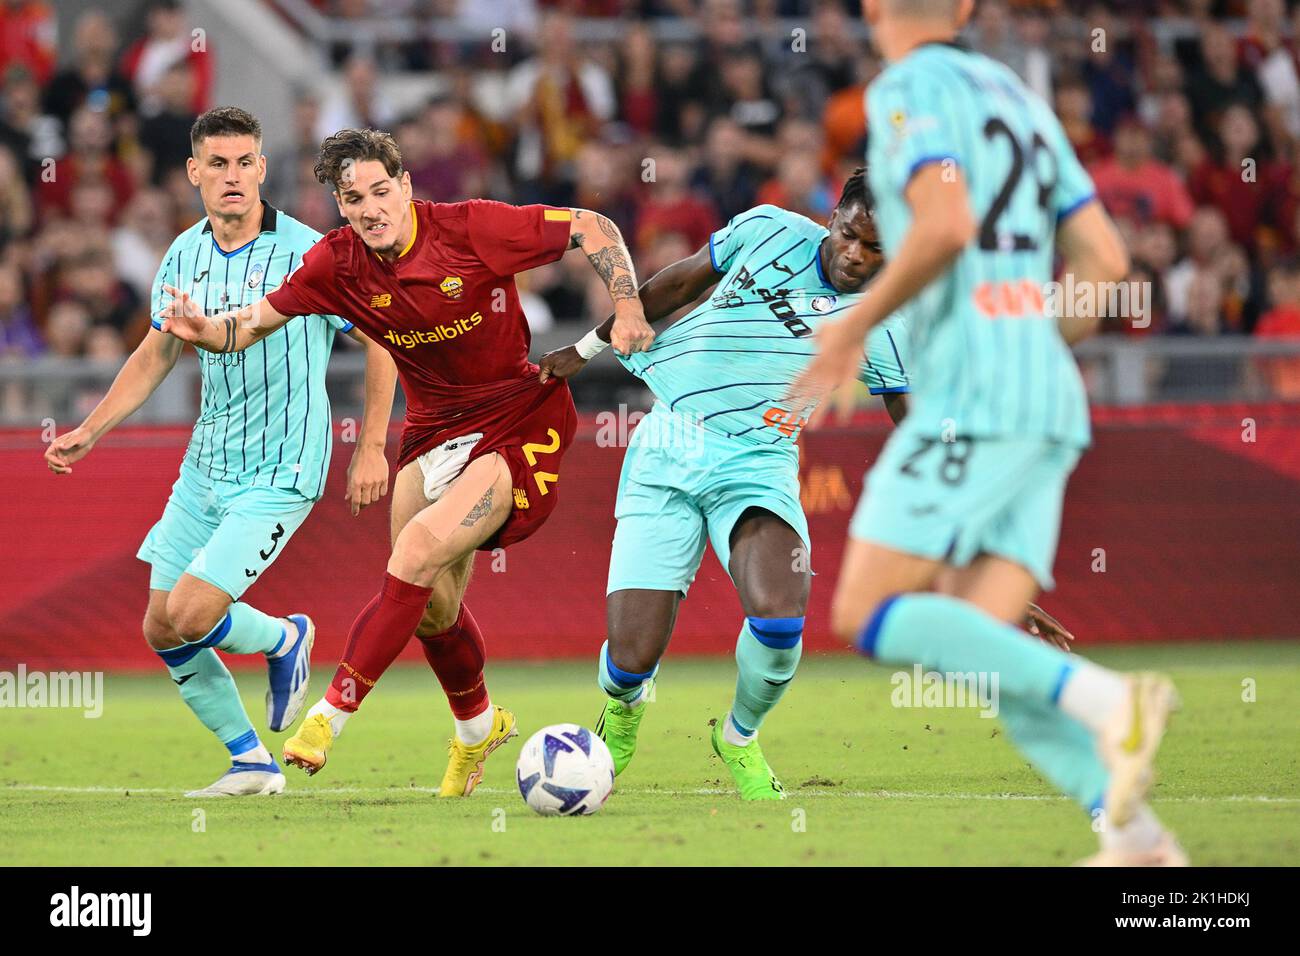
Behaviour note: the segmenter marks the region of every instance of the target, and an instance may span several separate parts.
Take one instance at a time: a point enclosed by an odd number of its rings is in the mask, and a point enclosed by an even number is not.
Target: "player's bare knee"
[[[397,536],[387,569],[389,573],[403,581],[422,587],[432,587],[439,576],[449,563],[451,556],[447,554],[442,542],[418,522],[410,522]]]
[[[163,612],[159,612],[152,609],[146,613],[143,621],[142,630],[146,641],[152,649],[156,651],[165,650],[177,647],[185,642],[178,636]]]
[[[639,640],[635,638],[625,638],[617,641],[611,637],[608,653],[610,661],[619,669],[633,674],[643,674],[653,670],[658,663],[661,656],[660,648],[661,642],[652,635],[643,635]]]
[[[760,587],[748,590],[742,596],[742,607],[747,617],[767,619],[804,617],[805,613],[807,594],[800,582],[792,581],[792,586],[784,588]]]
[[[607,638],[609,659],[614,666],[630,673],[644,673],[654,669],[666,649],[671,631],[657,625],[651,620],[631,618],[626,615],[620,615],[608,622]]]
[[[168,600],[167,611],[168,619],[175,634],[185,643],[193,643],[201,640],[217,626],[226,612],[227,607],[213,607],[197,601],[187,602],[174,599]]]

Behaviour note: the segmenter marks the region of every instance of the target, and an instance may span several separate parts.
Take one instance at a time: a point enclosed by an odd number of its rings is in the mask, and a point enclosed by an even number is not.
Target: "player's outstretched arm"
[[[281,314],[271,306],[267,297],[240,309],[208,317],[194,300],[186,293],[166,284],[162,290],[172,298],[158,314],[163,331],[207,351],[220,353],[241,351],[285,325],[293,317]]]
[[[707,244],[694,254],[669,265],[650,278],[638,290],[645,318],[650,323],[658,322],[697,300],[720,280],[721,274],[715,271]],[[611,343],[616,317],[612,313],[602,324],[594,329],[578,343],[546,354],[540,361],[540,377],[543,382],[551,376],[566,378],[578,373],[589,360]]]
[[[1086,288],[1085,282],[1095,284],[1119,282],[1128,274],[1129,257],[1121,237],[1099,200],[1094,199],[1069,215],[1057,230],[1057,245],[1065,260],[1065,271],[1073,274],[1076,288]],[[1058,318],[1058,325],[1066,342],[1071,345],[1095,333],[1100,322],[1096,309],[1087,310],[1087,306],[1106,299],[1099,296],[1076,296]]]
[[[840,320],[825,324],[817,332],[818,353],[793,384],[787,397],[795,412],[805,412],[834,388],[852,381],[858,374],[862,342],[869,331],[945,272],[974,236],[977,228],[970,206],[969,195],[960,169],[953,177],[948,167],[932,162],[916,172],[903,192],[914,216],[895,255],[890,257],[861,301]]]
[[[87,455],[101,437],[137,410],[157,388],[174,366],[183,348],[183,341],[151,328],[145,338],[127,359],[105,396],[79,426],[56,437],[48,446],[44,455],[47,466],[55,474],[71,473],[71,465]]]
[[[607,217],[589,210],[571,209],[570,246],[582,250],[608,290],[613,301],[615,320],[611,335],[614,348],[624,354],[643,351],[653,342],[654,333],[647,322],[638,293],[635,273],[630,253],[617,226]]]
[[[355,517],[366,506],[376,502],[388,493],[389,469],[385,449],[397,378],[396,364],[388,351],[354,328],[348,334],[362,344],[366,350],[365,392],[363,421],[356,447],[348,469],[346,498]]]

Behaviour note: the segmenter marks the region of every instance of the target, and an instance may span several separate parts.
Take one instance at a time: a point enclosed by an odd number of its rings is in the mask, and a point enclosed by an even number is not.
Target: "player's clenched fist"
[[[582,357],[576,346],[569,346],[546,353],[539,361],[539,380],[544,383],[551,377],[562,378],[568,378],[580,372],[587,365],[587,360]]]
[[[71,465],[87,455],[95,445],[96,437],[85,427],[80,426],[56,437],[49,445],[44,454],[47,467],[55,474],[71,474]]]
[[[646,351],[654,341],[655,332],[645,318],[644,313],[638,302],[635,309],[616,310],[614,323],[610,333],[610,343],[619,354],[629,355],[638,352]]]

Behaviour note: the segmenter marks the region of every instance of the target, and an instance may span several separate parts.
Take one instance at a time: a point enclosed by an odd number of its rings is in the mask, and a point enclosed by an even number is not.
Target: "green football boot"
[[[609,699],[596,724],[595,732],[607,745],[613,758],[615,775],[621,774],[631,760],[635,752],[639,725],[647,708],[650,688],[646,687],[638,703],[630,709],[617,699]]]
[[[724,721],[730,717],[724,717],[715,723],[711,738],[713,749],[728,767],[738,787],[742,800],[780,800],[785,798],[783,787],[765,759],[756,736],[748,745],[741,747],[729,744],[723,738]]]

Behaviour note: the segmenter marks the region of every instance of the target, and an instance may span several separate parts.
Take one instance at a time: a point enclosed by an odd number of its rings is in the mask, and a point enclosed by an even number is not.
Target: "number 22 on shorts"
[[[559,450],[561,442],[559,433],[553,428],[548,428],[547,433],[549,444],[534,442],[525,443],[521,448],[530,468],[535,468],[538,454],[550,454]],[[538,488],[539,493],[544,496],[550,493],[548,485],[558,481],[560,475],[556,473],[533,470],[533,476]]]

